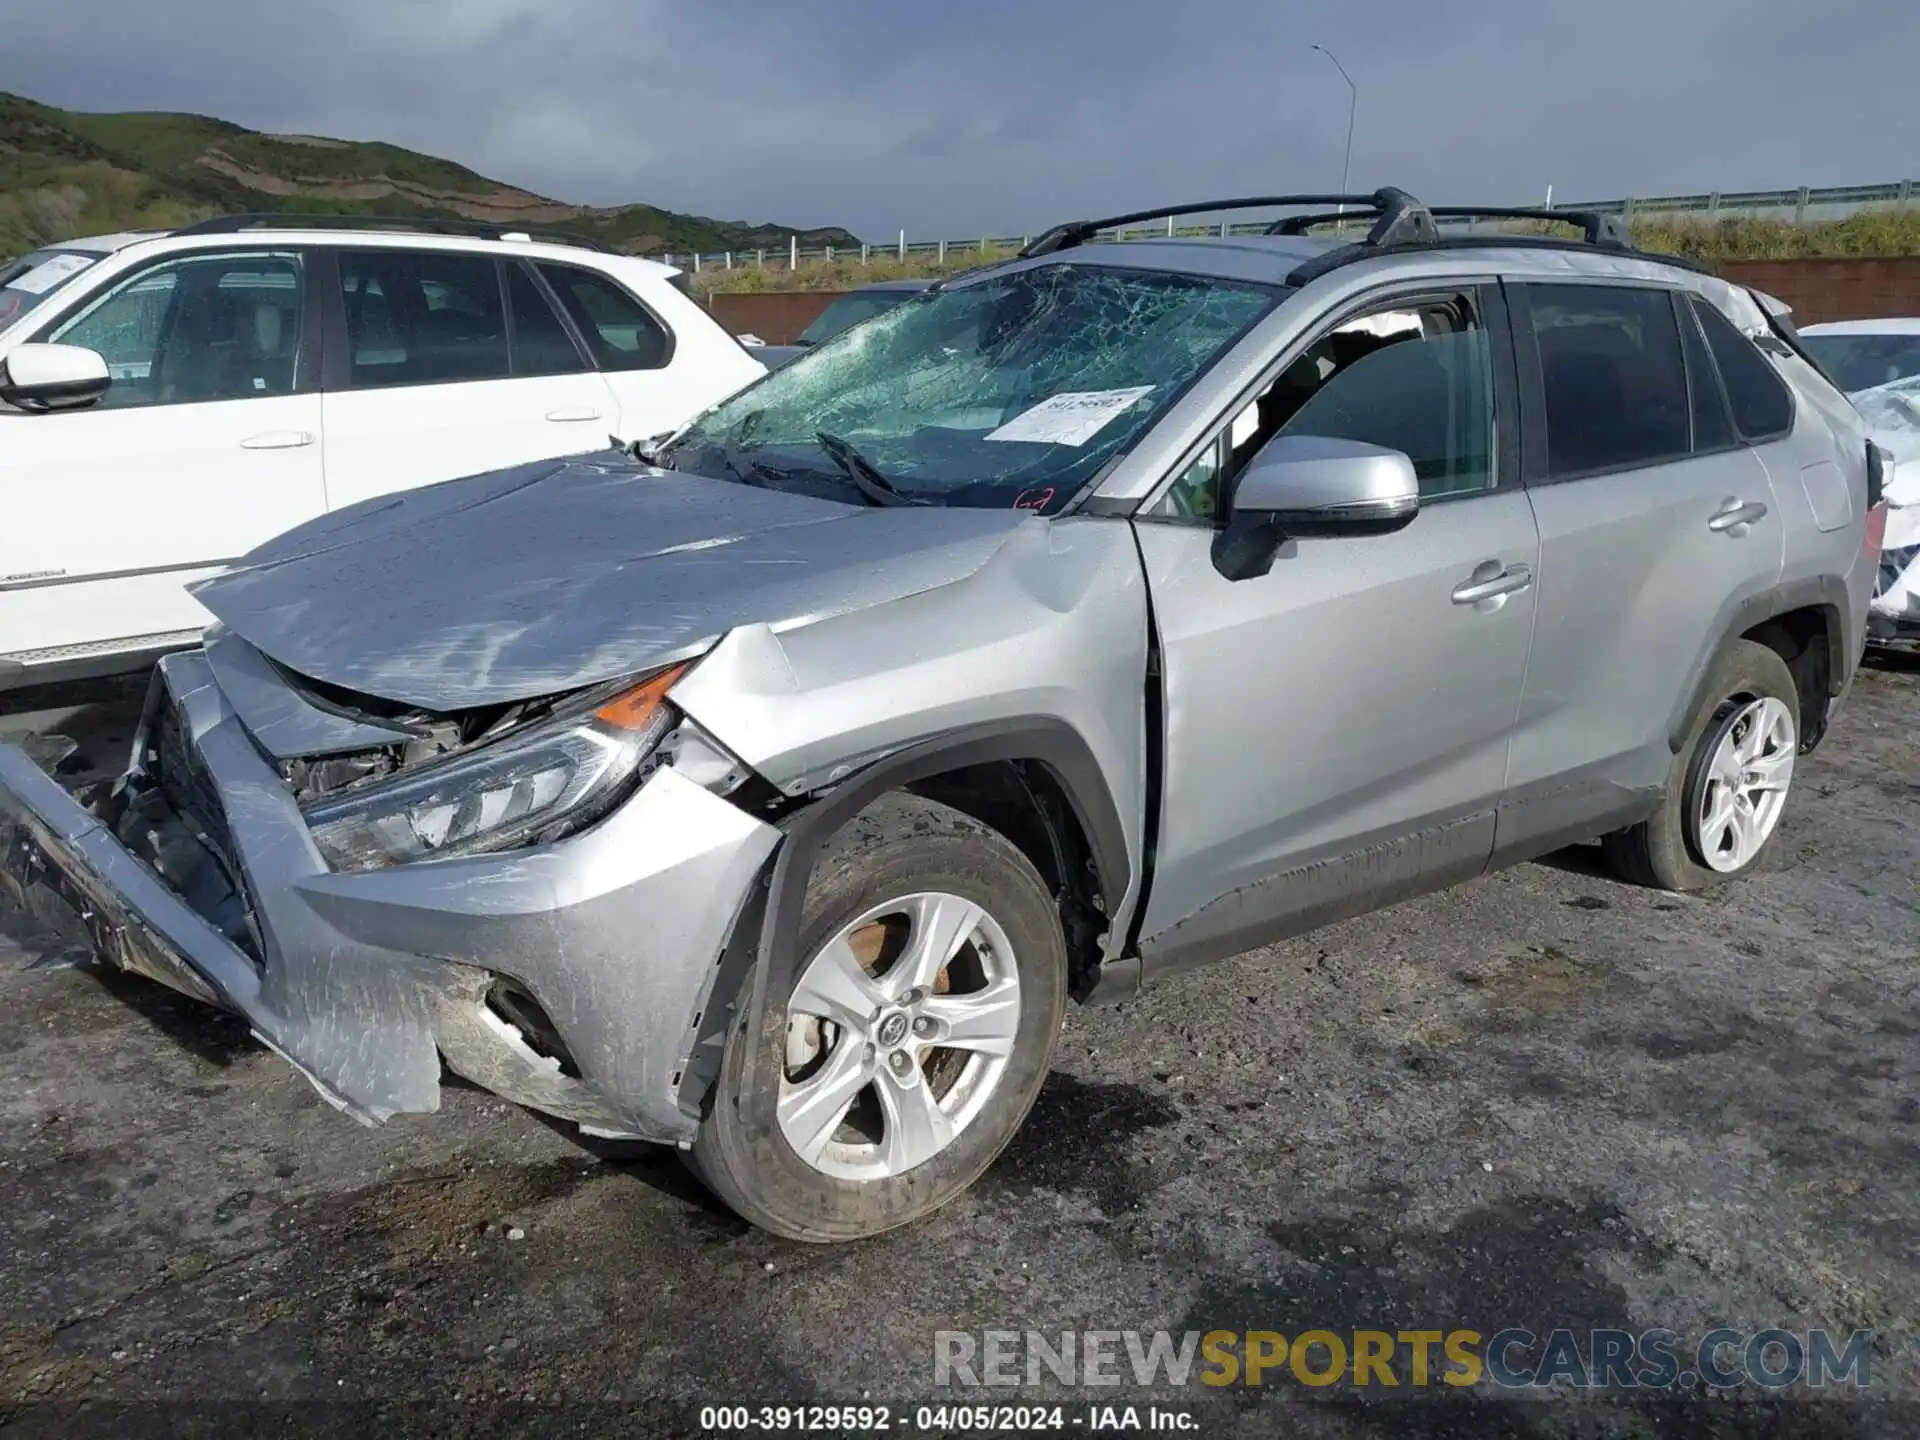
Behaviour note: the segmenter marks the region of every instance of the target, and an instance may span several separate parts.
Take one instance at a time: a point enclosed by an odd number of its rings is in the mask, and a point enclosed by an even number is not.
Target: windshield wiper
[[[870,503],[880,506],[925,505],[928,501],[903,494],[854,447],[844,439],[824,431],[816,431],[816,443],[844,471],[848,478]]]
[[[759,488],[773,488],[771,482],[776,478],[773,472],[741,456],[733,445],[722,442],[712,447],[722,465],[738,482]]]

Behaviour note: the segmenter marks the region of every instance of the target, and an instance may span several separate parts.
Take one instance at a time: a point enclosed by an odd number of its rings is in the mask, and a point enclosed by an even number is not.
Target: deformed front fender
[[[1109,970],[1120,955],[1141,884],[1146,803],[1147,593],[1130,525],[1120,519],[1072,517],[1015,529],[980,568],[956,580],[934,576],[925,588],[893,600],[782,625],[736,627],[673,688],[673,702],[757,774],[795,803],[773,862],[760,881],[758,916],[743,914],[704,1012],[680,1101],[683,1110],[704,1103],[745,978],[754,1025],[793,975],[793,939],[818,844],[879,794],[964,767],[1020,760],[1045,768],[1077,820],[1098,878],[1108,931],[1102,952]],[[874,566],[906,564],[880,547]]]

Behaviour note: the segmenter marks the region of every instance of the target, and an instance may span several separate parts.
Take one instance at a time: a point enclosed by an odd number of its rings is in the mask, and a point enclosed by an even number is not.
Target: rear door
[[[198,251],[157,261],[106,282],[72,309],[30,331],[30,339],[90,347],[106,359],[113,382],[103,399],[85,410],[32,414],[0,408],[0,653],[37,662],[191,639],[208,618],[182,587],[324,509],[314,297],[306,257],[296,249]]]
[[[1508,801],[1501,814],[1499,846],[1505,859],[1538,852],[1644,816],[1665,784],[1674,756],[1669,736],[1699,674],[1744,601],[1777,585],[1782,563],[1782,514],[1766,469],[1739,437],[1683,293],[1651,285],[1582,282],[1510,286],[1526,414],[1528,490],[1541,535],[1537,633],[1514,741]]]
[[[1511,363],[1498,286],[1490,283],[1376,298],[1332,324],[1240,412],[1136,524],[1159,642],[1165,732],[1160,825],[1140,944],[1149,969],[1201,961],[1478,873],[1488,860],[1532,632],[1537,535],[1517,470]],[[1408,527],[1386,536],[1289,540],[1266,575],[1230,581],[1212,563],[1220,483],[1276,434],[1317,434],[1377,443],[1410,454],[1421,482],[1422,509]]]
[[[383,248],[333,250],[328,289],[337,342],[329,346],[324,413],[326,477],[329,501],[334,509],[380,494],[527,462],[606,448],[617,414],[613,396],[536,273],[519,261],[486,254]]]
[[[693,305],[657,279],[639,289],[655,289],[654,304],[605,273],[578,265],[542,260],[536,268],[559,302],[617,401],[618,424],[605,426],[624,439],[645,439],[674,429],[762,372],[708,316],[686,314]],[[677,327],[671,320],[676,315],[699,322]]]

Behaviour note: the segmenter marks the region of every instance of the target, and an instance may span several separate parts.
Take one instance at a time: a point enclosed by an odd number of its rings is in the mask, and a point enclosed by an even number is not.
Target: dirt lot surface
[[[925,1225],[855,1248],[803,1249],[749,1230],[709,1202],[669,1154],[590,1152],[566,1131],[469,1089],[448,1087],[441,1113],[361,1130],[229,1019],[145,982],[94,972],[18,912],[0,916],[0,1417],[23,1433],[211,1433],[281,1425],[323,1433],[697,1433],[702,1404],[892,1403],[896,1430],[927,1400],[1149,1403],[1193,1414],[1198,1434],[1338,1436],[1916,1435],[1920,1422],[1920,666],[1890,660],[1863,674],[1836,734],[1803,768],[1767,873],[1699,898],[1625,888],[1577,850],[1220,966],[1113,1010],[1072,1014],[1039,1106],[1010,1151],[973,1192]],[[1874,1329],[1871,1391],[1682,1393],[1308,1388],[1282,1376],[1257,1389],[934,1391],[936,1330],[1497,1329],[1666,1326],[1694,1340],[1715,1327]],[[100,686],[78,700],[39,696],[0,731],[66,726],[82,739],[69,771],[117,767],[136,690]]]

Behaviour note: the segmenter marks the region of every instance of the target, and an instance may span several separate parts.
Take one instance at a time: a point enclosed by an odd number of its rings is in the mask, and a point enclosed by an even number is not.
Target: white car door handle
[[[594,421],[600,419],[600,411],[589,406],[555,408],[545,414],[546,421],[557,423],[576,423]]]
[[[1708,521],[1708,529],[1717,532],[1730,532],[1737,538],[1746,534],[1749,527],[1767,514],[1767,505],[1756,501],[1741,502],[1730,496]]]
[[[241,448],[252,449],[277,449],[302,447],[313,443],[314,437],[310,432],[298,431],[268,431],[245,438],[240,443]]]
[[[1451,591],[1451,600],[1458,605],[1471,605],[1505,596],[1525,589],[1532,584],[1531,569],[1523,563],[1485,573],[1499,562],[1489,562],[1477,568],[1471,578]]]

